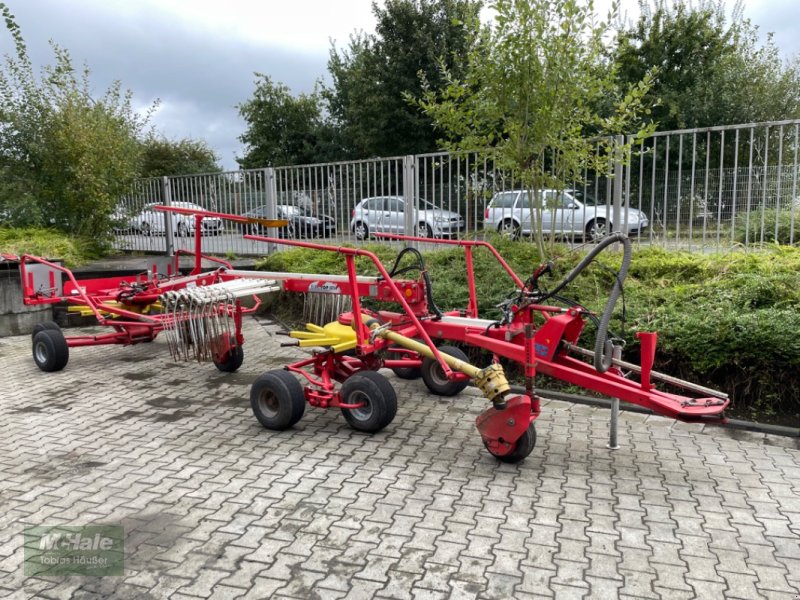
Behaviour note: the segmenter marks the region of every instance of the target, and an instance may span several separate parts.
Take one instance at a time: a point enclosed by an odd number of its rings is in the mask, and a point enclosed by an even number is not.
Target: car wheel
[[[597,218],[589,223],[586,230],[586,234],[588,239],[595,242],[601,240],[607,236],[609,232],[609,228],[605,219]]]
[[[188,236],[188,229],[187,225],[183,222],[179,222],[177,226],[177,234],[179,237],[183,237]]]
[[[511,219],[504,219],[498,227],[498,233],[502,236],[509,239],[514,240],[518,239],[520,233],[520,229],[518,225]]]
[[[369,236],[369,229],[366,223],[362,222],[357,222],[354,227],[354,233],[357,240],[366,240]]]
[[[140,231],[142,235],[147,236],[151,235],[151,231],[150,224],[146,222],[143,222],[140,226]]]
[[[434,236],[432,227],[428,224],[423,222],[418,224],[417,229],[417,235],[420,237],[433,238]]]

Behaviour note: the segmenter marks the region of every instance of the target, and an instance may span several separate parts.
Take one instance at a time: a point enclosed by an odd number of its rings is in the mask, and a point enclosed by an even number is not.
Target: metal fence
[[[115,214],[117,248],[158,252],[192,249],[195,233],[190,219],[149,210],[152,204],[194,205],[214,211],[290,220],[290,226],[279,233],[285,237],[312,237],[328,243],[358,243],[378,232],[417,234],[434,237],[483,236],[496,230],[526,239],[525,230],[534,231],[522,200],[504,207],[502,198],[522,187],[513,177],[497,169],[492,160],[473,153],[435,153],[422,155],[139,180],[121,201]],[[800,120],[654,133],[644,140],[627,139],[631,144],[627,158],[610,165],[612,176],[599,176],[587,171],[581,181],[562,182],[567,193],[544,192],[541,196],[544,231],[572,243],[615,230],[628,231],[635,243],[696,250],[718,250],[741,244],[797,243],[800,214],[798,190],[798,147],[800,143]],[[258,226],[242,226],[226,222],[198,233],[207,236],[203,248],[214,254],[263,255],[266,245],[243,238],[244,232],[262,233]],[[592,226],[607,220],[605,229]]]

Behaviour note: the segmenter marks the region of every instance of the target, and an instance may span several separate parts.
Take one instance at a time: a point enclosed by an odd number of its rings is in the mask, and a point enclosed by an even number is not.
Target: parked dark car
[[[291,238],[297,238],[330,237],[336,234],[336,222],[333,217],[321,214],[315,215],[301,207],[290,205],[276,205],[276,218],[285,219],[290,222],[286,227],[278,228],[278,237]],[[267,219],[267,208],[264,204],[242,214],[247,217]],[[243,225],[244,232],[262,235],[267,233],[267,228],[259,223]]]

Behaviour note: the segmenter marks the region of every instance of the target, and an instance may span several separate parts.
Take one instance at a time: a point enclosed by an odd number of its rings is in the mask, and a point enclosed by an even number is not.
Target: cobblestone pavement
[[[209,365],[171,363],[163,341],[126,348],[74,348],[66,370],[52,375],[39,372],[31,359],[29,337],[0,338],[3,383],[0,395],[0,597],[87,598],[536,598],[798,598],[800,594],[800,453],[793,440],[679,424],[665,419],[622,413],[620,451],[606,450],[608,412],[556,402],[546,404],[537,426],[539,441],[532,455],[520,465],[501,465],[483,449],[472,421],[486,403],[470,388],[453,400],[429,396],[422,382],[392,379],[401,405],[394,423],[376,436],[352,432],[337,412],[310,409],[295,428],[278,434],[259,427],[249,408],[249,385],[256,376],[303,354],[300,350],[279,347],[274,326],[246,320],[246,361],[238,374],[221,374]],[[22,577],[22,530],[25,525],[116,523],[126,528],[124,577]]]

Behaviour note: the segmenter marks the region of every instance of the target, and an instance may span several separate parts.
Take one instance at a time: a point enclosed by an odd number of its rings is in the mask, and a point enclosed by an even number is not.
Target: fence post
[[[174,234],[172,224],[173,213],[169,212],[164,212],[165,228],[165,254],[170,257],[175,256],[174,239]],[[162,176],[162,200],[164,205],[169,206],[171,205],[171,184],[168,176]]]
[[[406,208],[404,212],[404,234],[412,236],[416,235],[416,226],[418,206],[417,192],[418,188],[418,173],[416,167],[416,156],[412,155],[407,155],[403,157],[403,196]],[[406,245],[417,247],[418,243],[414,242],[410,242]]]
[[[277,193],[274,168],[266,166],[263,170],[265,197],[266,213],[265,218],[274,220],[278,218],[277,213]],[[278,237],[278,228],[267,228],[267,235],[274,238]],[[267,254],[271,254],[277,251],[277,246],[272,243],[267,244]]]
[[[623,162],[624,158],[622,150],[624,143],[624,136],[616,135],[614,142],[614,183],[613,187],[612,232],[618,232],[623,231],[622,221],[623,177]]]

